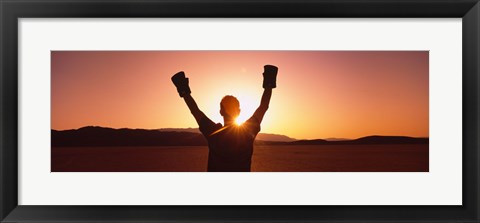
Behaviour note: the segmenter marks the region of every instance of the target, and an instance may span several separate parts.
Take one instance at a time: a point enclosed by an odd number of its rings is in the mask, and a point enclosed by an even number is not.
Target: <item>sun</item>
[[[260,99],[259,97],[261,96],[256,96],[252,94],[254,93],[248,94],[243,93],[245,94],[238,93],[236,97],[237,97],[240,103],[240,110],[241,108],[240,115],[236,118],[235,122],[237,125],[241,125],[251,117],[255,111],[259,104]]]
[[[235,121],[235,125],[240,126],[243,124],[243,120],[242,122],[238,117]]]

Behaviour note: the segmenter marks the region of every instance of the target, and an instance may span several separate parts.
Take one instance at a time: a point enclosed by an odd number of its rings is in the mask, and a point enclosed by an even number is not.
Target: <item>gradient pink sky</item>
[[[198,127],[183,100],[178,95],[170,79],[177,71],[184,71],[189,79],[192,94],[201,110],[215,122],[224,122],[219,113],[219,102],[224,95],[233,95],[239,98],[242,113],[239,119],[244,120],[250,117],[259,104],[262,93],[263,65],[270,64],[278,66],[277,88],[273,92],[270,106],[262,123],[262,132],[282,134],[299,139],[327,138],[331,137],[356,138],[371,135],[399,135],[421,137],[429,137],[429,51],[52,51],[51,56],[51,88],[52,128],[57,130],[74,129],[90,125],[118,128],[142,128],[149,129]]]

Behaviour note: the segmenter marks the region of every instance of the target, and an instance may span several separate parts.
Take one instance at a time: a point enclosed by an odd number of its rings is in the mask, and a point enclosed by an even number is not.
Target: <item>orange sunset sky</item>
[[[177,71],[184,71],[189,79],[193,97],[202,111],[215,122],[224,122],[219,113],[219,102],[224,95],[234,95],[239,99],[241,108],[240,122],[250,117],[259,104],[262,93],[263,65],[270,64],[278,66],[277,87],[273,92],[270,106],[261,125],[261,132],[283,134],[297,139],[338,138],[357,138],[370,135],[397,135],[419,137],[429,137],[429,51],[51,51],[51,128],[56,130],[75,129],[90,125],[117,128],[141,128],[145,129],[198,127],[183,100],[178,94],[170,79]]]

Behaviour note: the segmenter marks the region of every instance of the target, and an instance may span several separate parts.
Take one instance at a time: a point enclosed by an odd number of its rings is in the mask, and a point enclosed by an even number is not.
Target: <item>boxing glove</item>
[[[264,76],[263,83],[263,88],[276,88],[276,78],[278,70],[279,69],[275,66],[271,65],[266,65],[265,64],[264,69],[263,78]]]
[[[172,76],[171,80],[173,82],[177,89],[178,94],[179,92],[180,97],[185,97],[183,96],[188,95],[192,92],[191,91],[189,87],[189,83],[188,78],[185,77],[185,73],[182,71],[181,71]]]

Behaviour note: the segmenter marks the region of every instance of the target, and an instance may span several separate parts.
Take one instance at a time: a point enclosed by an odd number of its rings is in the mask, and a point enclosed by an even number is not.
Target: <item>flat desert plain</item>
[[[429,144],[387,144],[385,145],[299,145],[255,146],[252,161],[252,171],[259,172],[429,172]],[[51,172],[201,172],[207,170],[208,146],[157,146],[155,147],[53,147],[51,155]]]

